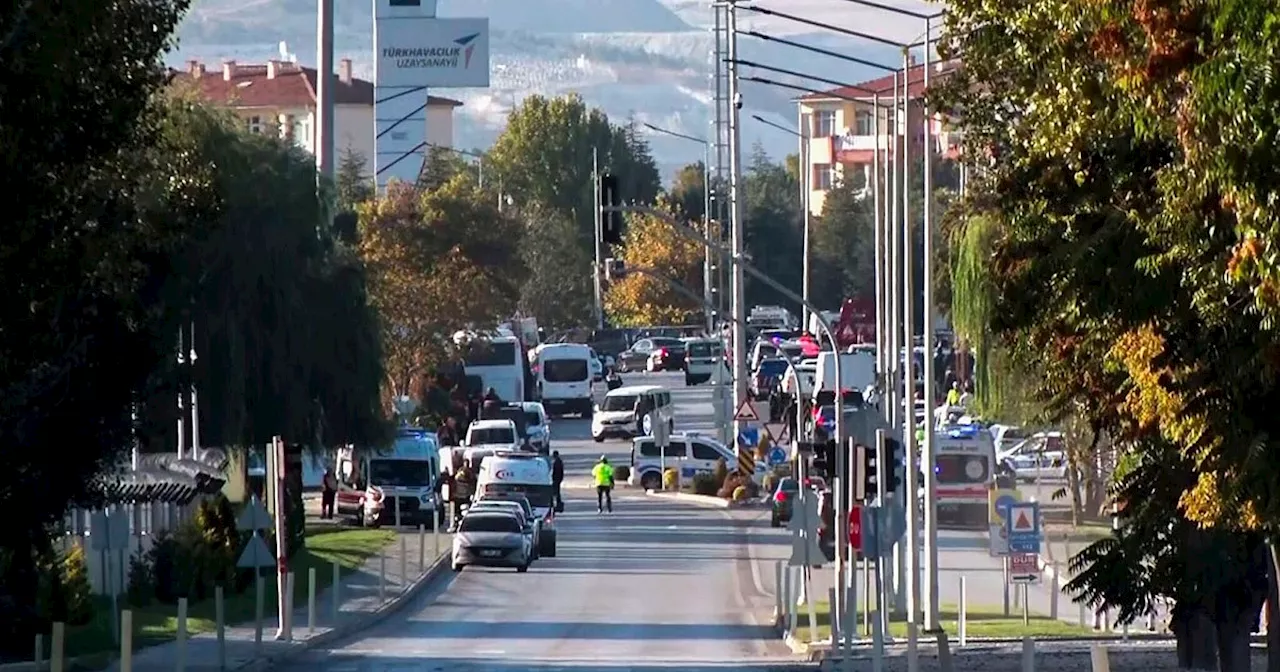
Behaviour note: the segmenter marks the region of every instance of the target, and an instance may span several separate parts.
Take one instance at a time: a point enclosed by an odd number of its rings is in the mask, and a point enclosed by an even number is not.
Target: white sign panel
[[[435,17],[437,10],[437,0],[375,0],[374,13],[375,18],[426,18]]]
[[[490,43],[489,22],[487,18],[396,18],[377,21],[375,73],[377,87],[488,87],[490,83]]]

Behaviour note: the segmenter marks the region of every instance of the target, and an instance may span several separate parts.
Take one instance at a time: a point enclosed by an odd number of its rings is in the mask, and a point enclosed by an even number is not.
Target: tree
[[[356,210],[358,205],[371,199],[375,192],[375,183],[368,173],[366,157],[348,147],[341,155],[334,180],[334,188],[336,199],[334,221],[334,231],[338,239],[349,245],[355,243],[358,224]]]
[[[774,163],[760,145],[753,148],[743,186],[745,230],[745,245],[754,267],[799,295],[802,289],[802,257],[803,253],[801,223],[802,213],[798,182],[790,175],[782,164]],[[801,307],[754,278],[748,277],[745,290],[748,305],[763,304],[787,306],[798,314]]]
[[[821,217],[811,222],[811,274],[810,285],[811,301],[821,306],[839,306],[845,297],[874,298],[875,288],[874,254],[875,250],[875,229],[871,201],[863,198],[860,189],[841,183],[826,193]]]
[[[536,317],[540,326],[550,331],[584,326],[592,322],[593,298],[592,258],[575,242],[577,234],[573,220],[536,205],[530,208],[522,208],[520,214],[524,227],[520,249],[520,257],[528,278],[520,289],[519,312],[523,315]]]
[[[387,195],[360,207],[360,255],[369,274],[369,292],[381,318],[386,365],[386,391],[391,398],[409,394],[421,377],[453,356],[451,336],[459,330],[488,327],[513,315],[523,279],[519,259],[520,224],[502,211],[463,174],[437,189],[424,192],[399,184],[390,186]]]
[[[161,1],[116,4],[74,0],[62,3],[7,3],[0,13],[0,172],[9,194],[0,255],[6,290],[0,305],[6,328],[0,332],[0,435],[6,448],[0,452],[0,468],[8,475],[0,486],[0,500],[13,512],[0,553],[0,606],[6,615],[0,630],[0,653],[28,652],[33,633],[45,630],[36,611],[36,559],[48,546],[46,527],[60,520],[70,503],[87,500],[89,482],[131,442],[131,398],[149,372],[172,352],[163,347],[147,304],[163,271],[162,259],[196,204],[173,200],[175,210],[166,213],[151,200],[179,194],[199,178],[178,172],[167,185],[144,184],[138,176],[161,162],[180,169],[182,157],[159,157],[146,153],[156,134],[153,100],[166,78],[159,63],[187,3]]]
[[[629,217],[622,250],[617,256],[629,267],[651,269],[678,283],[696,296],[701,288],[702,264],[705,257],[704,246],[672,232],[672,224],[659,217],[633,213]],[[683,325],[702,310],[701,302],[672,287],[670,283],[647,274],[633,273],[610,283],[605,296],[605,308],[612,324],[620,326],[638,326],[660,324]],[[672,216],[676,216],[672,208],[668,206],[663,209]]]
[[[1127,514],[1136,542],[1098,545],[1093,551],[1123,553],[1118,563],[1144,568],[1171,550],[1152,532],[1196,528],[1197,539],[1178,538],[1179,561],[1190,563],[1206,553],[1202,538],[1215,548],[1212,582],[1197,582],[1201,575],[1188,568],[1165,575],[1171,582],[1134,584],[1123,575],[1097,571],[1087,583],[1087,600],[1124,607],[1163,593],[1179,600],[1175,616],[1183,665],[1190,665],[1196,651],[1215,650],[1221,670],[1248,669],[1248,628],[1266,591],[1257,582],[1258,539],[1274,537],[1280,514],[1275,463],[1276,341],[1268,303],[1268,284],[1251,261],[1265,246],[1251,226],[1267,219],[1252,208],[1254,176],[1266,183],[1272,162],[1251,151],[1273,126],[1269,99],[1253,84],[1263,79],[1252,54],[1275,10],[1232,4],[1190,8],[1163,2],[1145,3],[1128,13],[1085,1],[1036,7],[1002,0],[976,0],[952,5],[944,53],[964,53],[966,66],[942,87],[946,106],[963,110],[967,155],[992,158],[970,208],[993,217],[997,227],[986,267],[992,275],[989,328],[1020,362],[1044,374],[1037,393],[1052,414],[1075,413],[1123,445],[1131,471],[1120,484],[1138,498],[1159,487],[1176,494],[1159,507],[1135,507]],[[1259,30],[1239,43],[1223,44],[1224,27]],[[1212,627],[1196,627],[1196,619],[1207,615]]]
[[[669,194],[674,207],[687,219],[691,221],[701,221],[704,215],[706,187],[703,162],[698,162],[686,165],[678,171],[669,190]]]
[[[580,96],[575,94],[552,98],[535,95],[527,98],[509,114],[506,127],[488,153],[486,168],[491,168],[504,193],[509,194],[522,205],[536,203],[575,222],[580,246],[590,254],[594,248],[594,196],[591,175],[594,151],[600,168],[618,177],[623,198],[628,202],[651,203],[660,191],[660,178],[646,145],[633,128],[614,126],[600,109],[588,107]]]

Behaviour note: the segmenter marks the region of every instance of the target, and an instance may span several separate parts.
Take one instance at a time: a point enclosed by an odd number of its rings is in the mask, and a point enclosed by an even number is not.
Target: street
[[[729,511],[655,499],[631,488],[615,491],[615,514],[599,515],[585,475],[602,453],[618,464],[629,463],[629,441],[592,442],[586,419],[553,419],[552,446],[567,462],[566,512],[556,519],[561,534],[559,557],[539,559],[528,573],[472,568],[447,576],[415,601],[370,631],[299,660],[292,669],[337,672],[373,670],[480,670],[629,669],[792,669],[794,659],[769,625],[772,606],[772,566],[752,562],[752,553],[765,547],[773,555],[785,549],[785,536],[770,528],[764,510]],[[633,374],[627,382],[655,382],[669,386],[677,404],[676,429],[711,429],[710,387],[685,388],[679,374]]]

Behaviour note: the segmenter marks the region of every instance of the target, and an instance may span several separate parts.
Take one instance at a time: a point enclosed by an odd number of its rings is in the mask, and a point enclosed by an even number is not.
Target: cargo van
[[[655,385],[636,385],[621,387],[608,392],[600,405],[596,408],[592,418],[591,434],[594,441],[601,442],[606,438],[632,438],[638,434],[652,435],[652,422],[666,422],[669,429],[674,430],[674,407],[670,391],[663,387]],[[653,411],[642,420],[641,432],[637,432],[637,424],[634,412],[636,402],[639,397],[648,397]]]
[[[541,402],[548,412],[554,414],[579,414],[586,418],[590,417],[593,405],[592,392],[594,355],[591,348],[584,344],[558,343],[541,346],[537,351],[537,381]]]
[[[715,338],[690,338],[685,340],[686,351],[684,377],[686,386],[696,385],[711,380],[717,369],[726,371],[727,364],[725,360],[723,342]]]
[[[846,353],[822,352],[818,355],[812,395],[816,399],[822,392],[835,393],[837,387],[842,390],[855,390],[860,393],[868,387],[876,384],[876,358],[873,352],[859,350]],[[836,377],[836,356],[840,357],[842,380],[837,386]]]

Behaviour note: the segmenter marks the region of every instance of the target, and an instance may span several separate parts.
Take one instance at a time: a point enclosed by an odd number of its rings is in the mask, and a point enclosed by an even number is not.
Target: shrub
[[[129,605],[136,607],[142,607],[149,606],[155,598],[156,586],[148,556],[140,552],[131,556],[128,577],[128,583],[126,591],[126,599]]]
[[[724,458],[719,458],[716,462],[712,476],[714,478],[715,488],[717,490],[722,486],[729,474],[728,466]]]
[[[716,495],[718,491],[718,484],[714,474],[699,473],[694,476],[693,483],[693,487],[695,494],[710,496]]]
[[[743,502],[749,498],[748,489],[746,486],[740,486],[735,488],[732,494],[732,500],[735,502]]]
[[[82,545],[76,544],[63,557],[60,564],[61,577],[64,590],[63,596],[65,600],[65,620],[70,625],[82,625],[91,621],[93,616],[93,597],[85,553]]]
[[[743,478],[739,473],[735,472],[727,476],[717,491],[717,496],[727,499],[731,497],[735,489],[743,485]]]
[[[679,488],[679,471],[673,468],[669,468],[664,472],[663,479],[664,490],[675,490]]]
[[[67,602],[65,580],[57,553],[50,551],[41,556],[37,561],[38,580],[37,587],[36,612],[44,623],[67,622]]]
[[[235,511],[228,499],[219,493],[213,498],[203,501],[197,510],[194,523],[199,535],[195,552],[201,565],[202,574],[199,578],[200,587],[196,591],[203,594],[210,593],[213,585],[231,583],[237,571],[236,563],[243,545],[240,533],[237,529]]]
[[[623,465],[615,468],[615,481],[622,482],[629,480],[630,476],[630,467]]]

